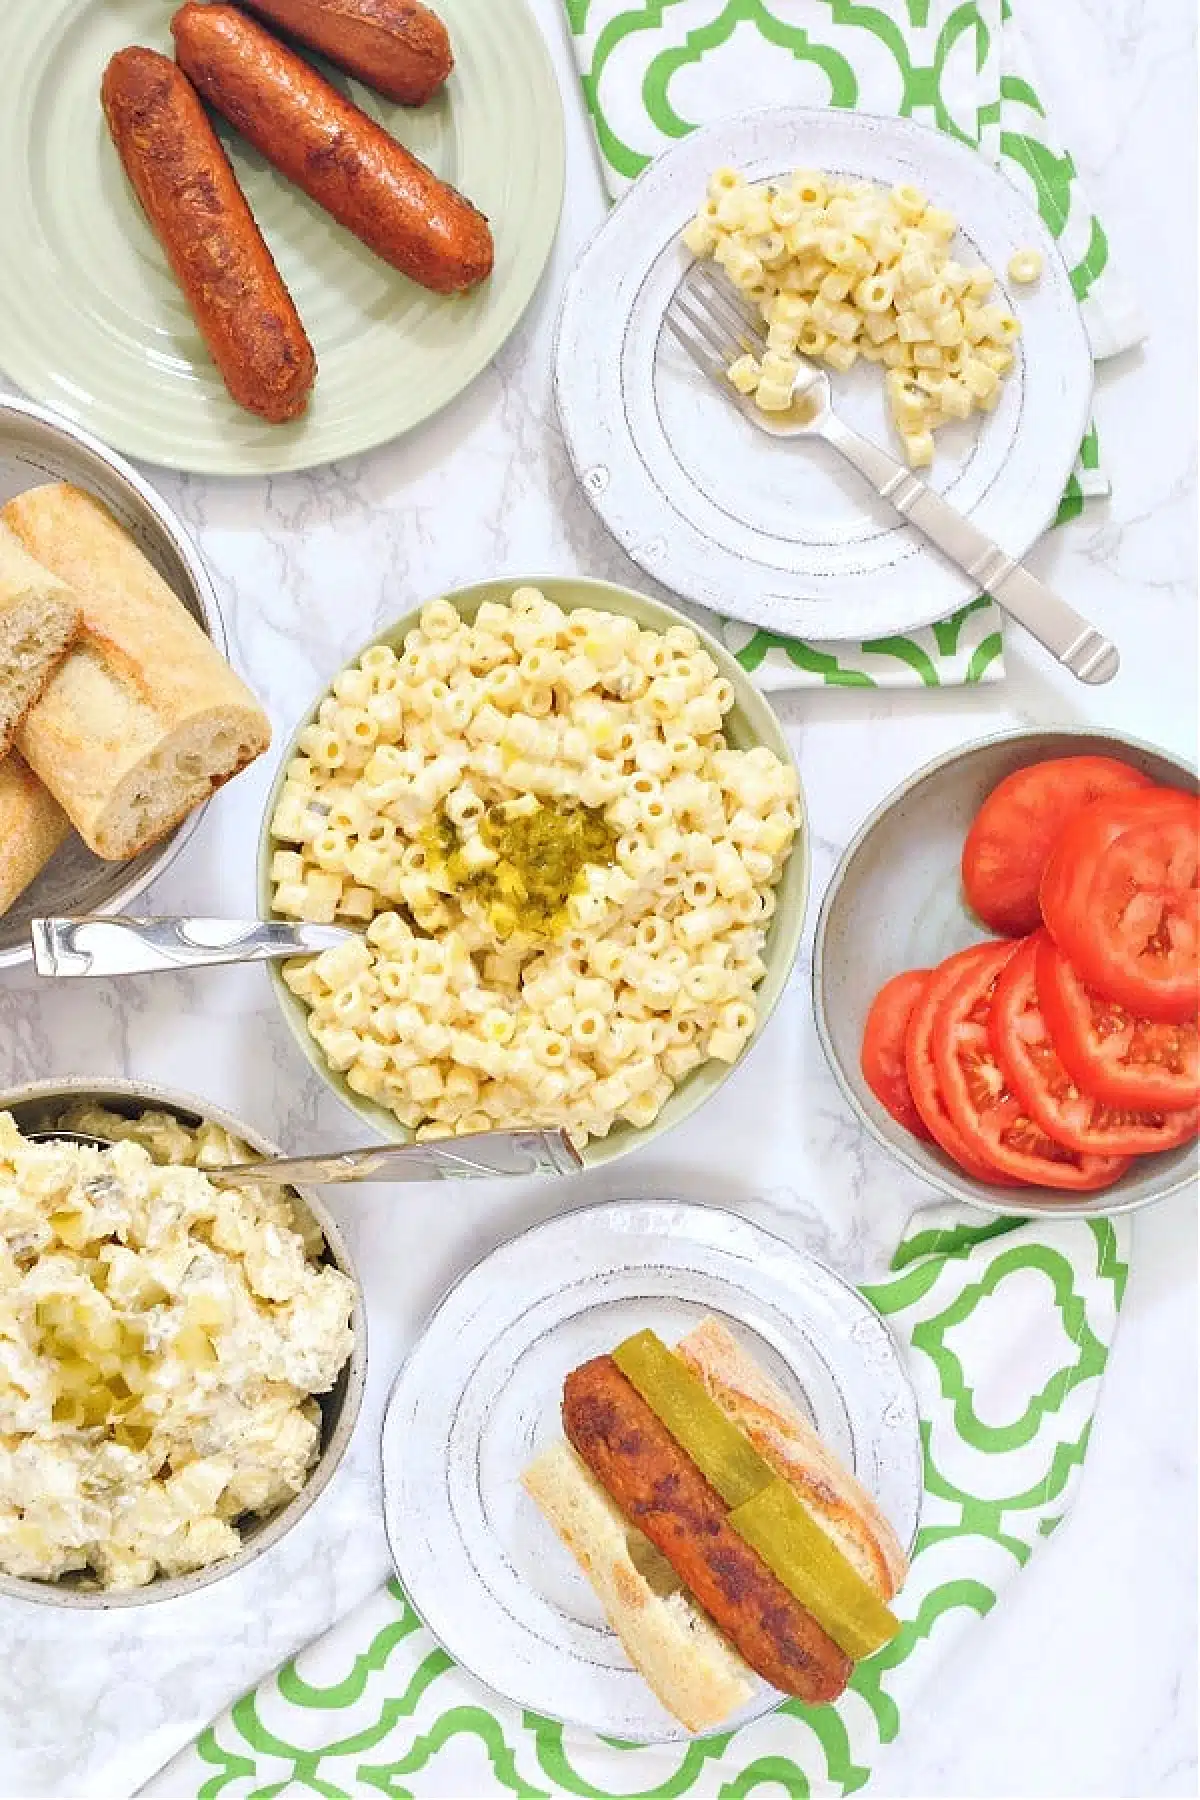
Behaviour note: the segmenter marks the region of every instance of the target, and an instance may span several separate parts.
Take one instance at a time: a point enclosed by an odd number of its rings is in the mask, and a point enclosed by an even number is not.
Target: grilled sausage
[[[234,401],[266,420],[277,424],[298,417],[306,407],[316,372],[316,358],[299,316],[200,101],[184,74],[165,55],[135,46],[114,54],[102,76],[101,99],[110,133],[128,177],[191,308],[207,346]]]
[[[443,86],[453,67],[453,55],[447,30],[436,14],[418,0],[236,0],[239,5],[318,52],[391,100],[410,106],[422,106]]]
[[[751,1667],[774,1686],[811,1704],[832,1700],[844,1691],[853,1663],[727,1521],[728,1506],[609,1356],[600,1356],[568,1374],[564,1387],[563,1426],[569,1442],[629,1519],[659,1549],[691,1593]]]
[[[494,251],[490,229],[483,215],[342,96],[307,63],[230,5],[187,2],[172,18],[177,60],[203,97],[283,173],[384,260],[432,291],[449,292],[471,288],[491,271]]]

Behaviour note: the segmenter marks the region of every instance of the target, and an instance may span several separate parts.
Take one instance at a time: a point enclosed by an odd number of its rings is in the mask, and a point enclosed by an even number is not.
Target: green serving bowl
[[[492,579],[444,595],[469,622],[485,601],[505,602],[519,586],[534,586],[568,612],[585,606],[633,618],[641,625],[661,632],[676,625],[690,626],[735,690],[735,704],[725,719],[725,736],[732,747],[745,750],[763,744],[785,762],[794,763],[790,747],[775,713],[729,652],[692,620],[666,604],[621,586],[586,577],[531,577]],[[745,1055],[762,1032],[782,994],[802,939],[810,878],[807,818],[801,789],[799,830],[776,891],[777,901],[762,955],[768,970],[754,993],[758,1021]],[[678,1086],[651,1127],[640,1128],[619,1122],[605,1138],[591,1140],[582,1153],[585,1167],[602,1165],[650,1142],[687,1118],[719,1088],[730,1071],[727,1064],[711,1061],[696,1068]],[[353,1092],[342,1076],[329,1067],[307,1029],[308,1008],[286,988],[278,964],[269,964],[270,976],[284,1017],[305,1057],[342,1102],[384,1138],[409,1142],[413,1135],[389,1110]],[[265,808],[258,853],[258,916],[271,917],[270,863],[275,848],[269,827],[300,734],[314,719],[328,689],[316,698],[300,723],[284,755]],[[362,646],[348,668],[374,643],[401,650],[406,634],[419,625],[419,607]]]

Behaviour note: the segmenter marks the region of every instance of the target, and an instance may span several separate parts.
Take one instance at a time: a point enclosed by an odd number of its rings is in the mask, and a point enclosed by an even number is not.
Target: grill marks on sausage
[[[854,1665],[728,1522],[728,1506],[609,1356],[601,1356],[569,1374],[564,1388],[563,1425],[569,1442],[626,1515],[664,1555],[689,1590],[752,1668],[775,1686],[812,1704],[833,1699],[843,1690]]]
[[[178,62],[206,100],[275,166],[379,257],[432,291],[448,294],[473,287],[491,272],[495,248],[485,216],[334,88],[315,69],[231,5],[187,1],[171,20]]]
[[[110,133],[127,175],[232,397],[248,410],[276,424],[296,417],[304,411],[316,372],[315,356],[298,314],[197,95],[181,70],[158,52],[136,47],[118,52],[107,65],[100,94]]]

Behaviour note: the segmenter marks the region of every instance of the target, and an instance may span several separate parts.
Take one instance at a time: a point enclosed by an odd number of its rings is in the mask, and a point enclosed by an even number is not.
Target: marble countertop
[[[1121,261],[1138,282],[1151,339],[1101,370],[1096,408],[1114,496],[1043,542],[1029,560],[1122,646],[1123,673],[1109,689],[1082,690],[1013,631],[1006,683],[970,690],[882,694],[828,689],[778,700],[800,763],[812,818],[815,895],[860,819],[903,774],[954,744],[1007,726],[1097,721],[1194,754],[1196,697],[1193,171],[1195,10],[1190,0],[1064,0],[1021,10],[1044,84]],[[1194,1202],[1185,1196],[1137,1218],[1131,1280],[1077,1507],[907,1722],[872,1783],[878,1796],[1182,1795],[1196,1793],[1196,1227]],[[265,483],[155,477],[195,530],[222,594],[236,661],[269,705],[282,746],[301,707],[370,631],[435,592],[495,574],[587,573],[645,586],[577,494],[552,411],[548,356],[556,301],[574,251],[602,214],[602,195],[555,0],[535,0],[567,97],[569,167],[564,223],[549,273],[526,320],[495,365],[433,423],[402,442],[341,466]],[[509,1183],[434,1196],[430,1189],[330,1191],[365,1274],[372,1333],[370,1386],[358,1434],[330,1490],[283,1544],[245,1572],[191,1599],[102,1617],[0,1602],[0,1796],[127,1796],[230,1699],[367,1594],[388,1570],[379,1508],[378,1423],[394,1369],[432,1303],[455,1273],[550,1207],[550,1191]],[[857,1275],[879,1265],[923,1191],[865,1138],[843,1104],[819,1052],[808,1001],[808,941],[764,1043],[703,1112],[649,1152],[578,1180],[574,1200],[682,1191],[736,1206]],[[297,1151],[346,1143],[357,1129],[296,1053],[259,970],[53,988],[18,970],[0,976],[0,1085],[58,1073],[125,1074],[203,1093]],[[155,909],[249,915],[253,909],[253,844],[274,758],[222,794],[180,862],[154,891]]]

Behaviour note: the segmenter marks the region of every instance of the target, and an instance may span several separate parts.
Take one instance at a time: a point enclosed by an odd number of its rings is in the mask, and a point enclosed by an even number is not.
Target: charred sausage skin
[[[482,214],[332,87],[312,66],[231,5],[188,2],[172,18],[177,61],[204,99],[284,174],[385,261],[427,288],[442,293],[469,289],[489,275],[495,254],[490,228]]]
[[[316,359],[297,310],[257,226],[224,151],[191,84],[171,60],[150,49],[131,47],[112,56],[102,77],[101,98],[108,127],[125,172],[162,247],[232,398],[248,410],[273,424],[295,419],[305,410],[316,373]]]
[[[628,1518],[659,1549],[691,1593],[754,1671],[775,1687],[810,1704],[836,1699],[848,1683],[853,1663],[727,1521],[728,1507],[610,1357],[601,1355],[572,1372],[564,1382],[563,1425],[568,1441]]]
[[[391,100],[410,106],[424,106],[443,85],[453,69],[453,55],[448,32],[436,14],[418,0],[237,0],[241,7],[321,54]]]

